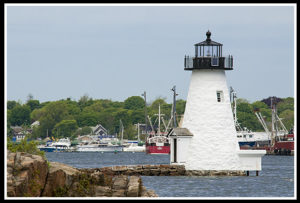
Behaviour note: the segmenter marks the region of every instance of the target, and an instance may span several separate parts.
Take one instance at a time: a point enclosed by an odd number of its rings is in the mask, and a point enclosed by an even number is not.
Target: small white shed
[[[170,154],[170,164],[182,164],[186,163],[187,157],[187,153],[190,142],[193,135],[187,128],[174,128],[169,132],[170,142],[170,147],[171,145]]]

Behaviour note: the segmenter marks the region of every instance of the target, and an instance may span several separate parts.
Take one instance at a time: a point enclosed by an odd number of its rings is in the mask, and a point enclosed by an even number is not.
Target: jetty
[[[236,170],[237,171],[231,170],[186,170],[184,165],[177,165],[161,164],[159,165],[135,165],[115,166],[99,168],[79,169],[81,171],[87,173],[102,173],[106,175],[115,176],[119,175],[134,176],[245,176],[250,174],[246,171]]]

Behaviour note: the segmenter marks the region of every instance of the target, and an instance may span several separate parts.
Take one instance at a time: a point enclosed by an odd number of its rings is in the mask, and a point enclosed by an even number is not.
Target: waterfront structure
[[[106,129],[100,124],[96,125],[95,127],[91,127],[92,129],[92,134],[94,135],[103,136],[108,135],[107,129]]]
[[[222,51],[223,44],[211,40],[211,31],[206,32],[207,39],[205,41],[195,44],[195,57],[185,56],[184,65],[184,70],[192,71],[184,116],[181,129],[173,129],[169,134],[171,138],[171,164],[184,164],[187,170],[227,170],[232,171],[247,170],[245,171],[253,170],[257,171],[261,170],[261,157],[265,154],[265,150],[240,151],[231,106],[225,71],[229,70],[233,70],[233,57],[230,55],[224,57]]]

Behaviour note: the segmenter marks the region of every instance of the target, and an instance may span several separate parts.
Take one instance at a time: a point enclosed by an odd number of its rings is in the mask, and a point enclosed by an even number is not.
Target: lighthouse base
[[[237,170],[236,171],[230,170],[186,170],[186,173],[184,173],[188,176],[246,176],[246,172],[245,171]]]

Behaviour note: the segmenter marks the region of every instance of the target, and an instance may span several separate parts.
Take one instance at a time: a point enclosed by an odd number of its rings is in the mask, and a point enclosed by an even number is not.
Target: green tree
[[[15,106],[19,105],[21,104],[19,104],[15,101],[7,101],[7,109],[10,110],[14,108]]]
[[[19,106],[21,105],[17,105],[11,110],[11,114],[9,119],[11,123],[12,126],[18,125],[18,126],[22,125],[26,125],[30,124],[30,113],[31,111],[29,106],[25,105]]]
[[[186,101],[185,101],[181,99],[179,100],[177,100],[176,103],[176,111],[177,115],[183,115],[185,110]]]
[[[129,125],[128,127],[124,129],[124,139],[135,140],[137,139],[137,132],[138,134],[136,127],[133,125]]]
[[[22,140],[21,141],[21,142],[17,144],[18,143],[13,143],[9,137],[7,140],[7,150],[11,151],[12,152],[24,152],[36,155],[39,155],[45,158],[46,158],[45,153],[46,152],[40,151],[37,147],[38,143],[35,141],[30,141],[28,142],[26,138]]]
[[[132,97],[128,97],[124,102],[124,108],[127,109],[134,110],[139,109],[143,109],[145,105],[144,99],[142,97],[138,96],[130,96]]]
[[[135,110],[129,110],[128,112],[130,119],[133,125],[134,124],[141,123],[145,123],[145,113],[143,109],[139,109]]]
[[[253,109],[252,106],[248,103],[240,103],[238,104],[237,105],[237,112],[245,112],[250,114],[253,113]]]
[[[41,114],[39,118],[40,124],[38,128],[35,132],[35,136],[39,137],[44,138],[48,135],[50,138],[52,135],[52,131],[55,125],[61,121],[64,120],[68,120],[70,117],[68,110],[67,105],[64,101],[54,101],[56,102],[51,102],[44,106]]]
[[[82,128],[81,131],[81,135],[87,135],[92,133],[92,128],[88,126],[86,126]]]
[[[292,111],[294,111],[294,98],[290,97],[283,99],[279,102],[278,102],[276,106],[277,110],[278,115],[279,114],[284,111],[288,109]]]
[[[31,113],[30,115],[31,121],[32,122],[39,120],[44,114],[45,116],[45,108],[42,108],[38,109],[34,109]]]
[[[269,109],[269,108],[265,103],[260,101],[255,101],[257,102],[253,102],[251,105],[253,110],[254,108],[254,110],[257,109]]]
[[[287,109],[283,111],[279,114],[279,118],[282,118],[282,121],[287,130],[288,130],[294,127],[294,111],[290,110],[291,109]]]
[[[63,120],[61,121],[55,125],[52,131],[52,135],[53,134],[55,138],[60,138],[71,137],[72,135],[76,130],[78,128],[76,120]]]
[[[99,120],[99,112],[98,114],[94,112],[84,112],[80,113],[77,117],[76,115],[76,119],[78,123],[79,128],[80,127],[87,126],[94,126],[98,124]]]
[[[110,132],[115,132],[116,128],[116,126],[119,126],[119,121],[116,121],[113,114],[115,111],[115,109],[113,108],[106,108],[100,113],[99,114],[99,123],[103,126]]]
[[[83,95],[80,99],[79,98],[78,104],[80,108],[81,109],[82,109],[92,104],[93,104],[93,99],[88,96],[88,94]]]
[[[127,109],[116,109],[113,113],[114,121],[114,125],[118,125],[120,121],[121,120],[122,120],[124,127],[125,128],[126,128],[133,122],[130,119],[130,117]]]
[[[249,130],[256,131],[263,131],[263,128],[254,114],[255,113],[241,112],[237,112],[238,122],[239,122],[241,127],[243,128],[245,127],[249,129]]]
[[[39,100],[31,100],[27,101],[26,106],[27,104],[30,108],[32,112],[35,108],[36,109],[40,107],[40,103]]]

